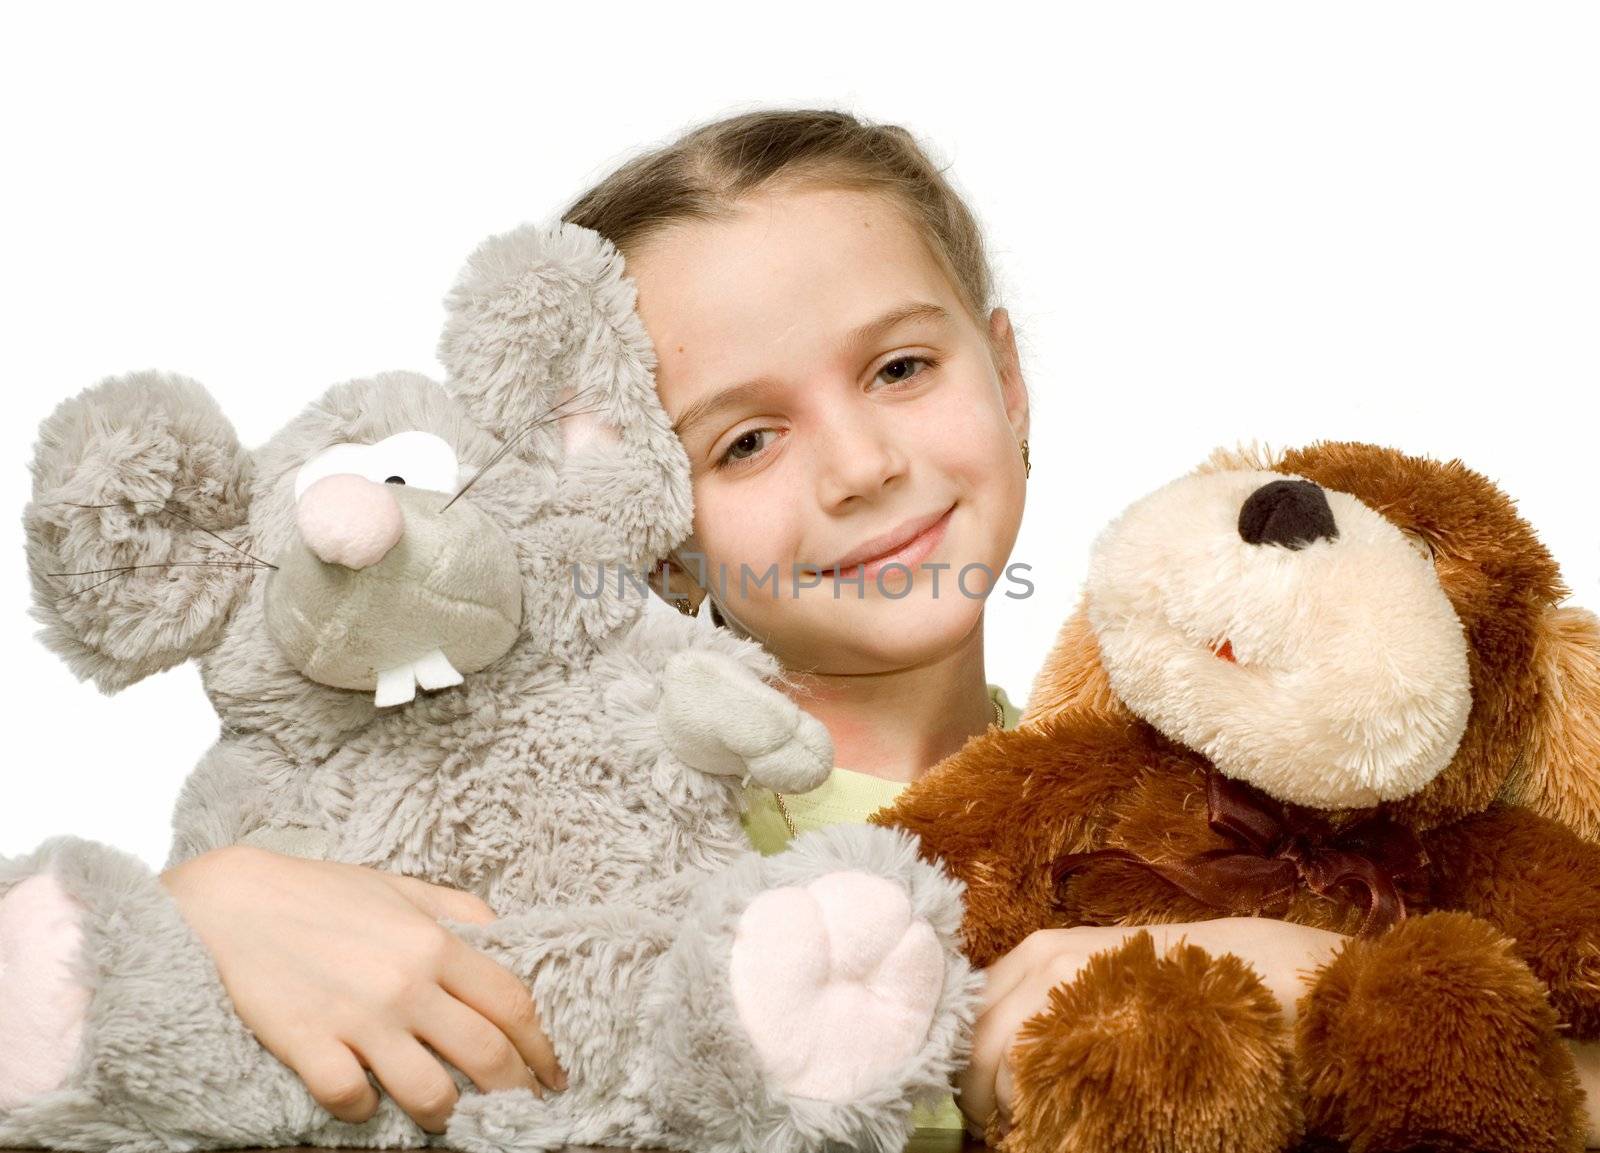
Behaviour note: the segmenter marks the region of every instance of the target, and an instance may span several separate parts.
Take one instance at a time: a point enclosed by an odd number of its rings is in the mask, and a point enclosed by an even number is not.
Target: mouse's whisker
[[[446,511],[452,505],[518,445],[522,440],[536,429],[544,427],[571,416],[590,415],[600,411],[599,406],[562,411],[579,398],[599,386],[591,385],[575,391],[570,397],[564,398],[539,415],[526,422],[493,453],[489,459],[446,503],[440,511]]]
[[[227,569],[276,568],[275,566],[249,561],[170,561],[113,568],[67,572],[55,572],[44,574],[53,577],[68,577],[110,574],[103,579],[64,595],[59,599],[66,600],[75,598],[136,571],[147,569],[167,569],[173,567],[201,567]]]
[[[176,509],[167,506],[165,500],[140,500],[134,499],[124,502],[114,502],[98,504],[87,504],[75,502],[53,502],[52,506],[74,507],[88,509],[120,508],[125,504],[158,504],[164,506],[157,510],[173,516],[259,565],[272,568],[276,566],[250,553],[239,545],[226,539],[217,532],[203,525]]]

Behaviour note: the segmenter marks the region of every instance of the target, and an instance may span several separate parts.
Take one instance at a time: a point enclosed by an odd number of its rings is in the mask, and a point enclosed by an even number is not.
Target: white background
[[[12,8],[0,33],[5,394],[0,591],[8,747],[0,757],[0,854],[16,854],[61,831],[112,841],[159,865],[176,788],[217,731],[193,665],[163,674],[109,699],[77,680],[32,637],[19,514],[31,491],[27,466],[37,425],[59,401],[109,374],[156,366],[200,378],[219,396],[247,444],[259,444],[329,383],[393,367],[439,372],[434,352],[443,295],[465,254],[486,234],[551,216],[623,158],[705,119],[766,104],[835,106],[911,128],[944,163],[984,224],[1036,400],[1028,510],[1013,560],[1032,565],[1033,598],[989,601],[988,671],[1019,703],[1074,598],[1092,534],[1130,500],[1188,468],[1221,443],[1359,438],[1465,460],[1511,490],[1564,565],[1577,602],[1600,608],[1592,446],[1600,368],[1600,9],[1593,4],[1108,4],[1037,16],[1016,5],[691,5],[297,5]]]

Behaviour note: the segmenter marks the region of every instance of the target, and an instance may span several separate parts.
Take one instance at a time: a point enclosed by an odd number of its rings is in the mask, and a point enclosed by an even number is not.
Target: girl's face
[[[722,611],[793,671],[839,674],[889,672],[938,658],[972,635],[990,589],[1011,587],[1003,574],[1025,503],[1020,440],[1027,435],[1027,401],[1008,318],[996,308],[986,332],[973,323],[945,274],[909,224],[884,199],[860,192],[815,188],[764,194],[744,200],[732,220],[679,222],[628,252],[627,271],[638,287],[638,309],[658,354],[657,388],[693,466],[694,534],[677,552],[685,573],[713,594]]]

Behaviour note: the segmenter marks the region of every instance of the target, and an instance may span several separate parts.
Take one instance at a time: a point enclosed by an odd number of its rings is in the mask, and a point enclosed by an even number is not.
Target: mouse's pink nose
[[[359,570],[378,562],[396,545],[403,531],[403,516],[398,502],[386,486],[352,474],[336,474],[321,478],[306,489],[296,505],[297,526],[306,545],[324,562]]]

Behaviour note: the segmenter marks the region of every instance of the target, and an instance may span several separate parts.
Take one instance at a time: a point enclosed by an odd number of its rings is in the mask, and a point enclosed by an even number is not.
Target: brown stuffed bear
[[[1012,1153],[1120,1149],[1280,1151],[1304,1140],[1310,1149],[1558,1151],[1583,1148],[1583,1097],[1563,1037],[1600,1039],[1600,628],[1592,615],[1566,606],[1557,565],[1498,487],[1456,461],[1443,463],[1357,443],[1322,443],[1272,459],[1228,452],[1133,506],[1096,543],[1082,608],[1066,624],[1034,687],[1022,728],[976,736],[873,819],[908,829],[968,887],[964,935],[971,961],[985,966],[1042,927],[1168,923],[1234,915],[1267,915],[1353,935],[1302,998],[1292,1036],[1277,1002],[1246,964],[1183,944],[1159,958],[1147,933],[1091,961],[1018,1036],[1012,1127],[990,1126],[989,1139]]]

